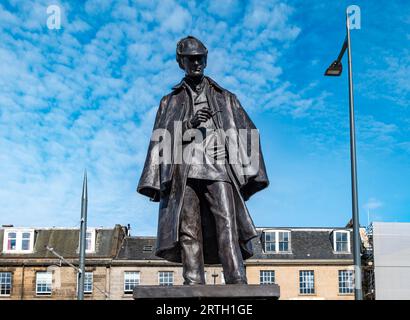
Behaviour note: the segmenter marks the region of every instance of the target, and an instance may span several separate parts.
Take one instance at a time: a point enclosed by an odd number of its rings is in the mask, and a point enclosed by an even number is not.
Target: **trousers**
[[[235,215],[235,210],[232,186],[230,182],[188,178],[187,181],[181,212],[180,221],[179,238],[181,250],[181,258],[183,266],[183,272],[184,284],[205,284],[204,267],[204,254],[210,254],[212,250],[208,250],[207,245],[211,246],[214,244],[216,248],[219,260],[222,265],[225,281],[228,284],[247,283],[246,275],[242,256],[239,243]]]

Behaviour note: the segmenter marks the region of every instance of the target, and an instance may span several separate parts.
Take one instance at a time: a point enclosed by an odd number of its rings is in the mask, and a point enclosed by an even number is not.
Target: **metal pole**
[[[66,263],[68,265],[73,268],[78,272],[80,272],[80,269],[73,264],[71,263],[62,256],[55,251],[54,248],[47,246],[46,245],[46,249],[56,256],[62,261]]]
[[[65,263],[76,270],[78,272],[80,272],[80,269],[73,264],[71,263],[67,260],[61,255],[52,248],[53,247],[46,246],[46,249],[56,256],[60,259],[60,268],[61,266],[61,261]],[[93,287],[97,289],[99,291],[104,294],[106,298],[109,298],[109,294],[105,291],[101,289],[97,286],[96,287],[95,283]]]
[[[85,171],[84,175],[82,195],[81,204],[81,216],[80,235],[80,239],[79,262],[78,281],[78,285],[77,300],[84,300],[84,288],[85,266],[85,255],[86,239],[87,217],[87,205],[88,201],[87,182],[87,174]]]
[[[357,187],[357,178],[356,155],[355,127],[354,112],[353,84],[352,73],[352,64],[351,47],[350,30],[349,17],[346,11],[347,46],[348,52],[348,67],[349,89],[349,102],[350,124],[350,144],[351,166],[352,201],[353,238],[353,245],[355,286],[355,300],[363,300],[362,290],[361,269],[361,242],[359,230],[358,196]]]
[[[347,48],[348,44],[347,35],[343,43],[342,48],[338,56],[337,61],[340,62]]]

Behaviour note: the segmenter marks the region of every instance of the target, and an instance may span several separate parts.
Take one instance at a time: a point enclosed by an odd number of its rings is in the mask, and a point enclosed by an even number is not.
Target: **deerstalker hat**
[[[207,55],[208,51],[207,49],[201,41],[196,38],[192,36],[187,36],[179,41],[177,45],[176,51],[177,57],[178,59],[178,56],[191,55]]]

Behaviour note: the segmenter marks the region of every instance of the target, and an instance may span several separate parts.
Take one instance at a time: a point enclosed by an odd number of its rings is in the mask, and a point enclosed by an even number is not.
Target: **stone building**
[[[352,231],[348,228],[258,228],[259,236],[253,240],[254,256],[246,261],[245,266],[249,284],[265,284],[274,282],[280,285],[282,299],[354,299],[353,278]],[[69,262],[78,266],[78,247],[79,229],[43,228],[19,228],[5,227],[0,229],[0,299],[76,299],[77,281],[76,270],[65,263]],[[154,255],[156,237],[129,236],[127,227],[116,225],[113,229],[91,228],[87,230],[86,272],[85,299],[132,299],[132,288],[137,285],[183,285],[181,264],[170,263]],[[223,272],[220,266],[208,265],[206,269],[206,284],[224,284]],[[53,255],[45,246],[51,247],[68,261],[63,261]]]
[[[272,279],[276,283],[280,285],[281,291],[281,299],[318,299],[347,300],[354,299],[354,285],[352,233],[352,229],[334,228],[280,228],[276,229],[266,228],[259,228],[260,237],[253,242],[255,253],[253,257],[247,261],[246,266],[248,282],[254,284],[268,282]]]
[[[15,228],[11,226],[0,228],[0,299],[76,299],[77,283],[77,271],[65,262],[68,262],[78,266],[79,246],[79,229],[61,228]],[[116,255],[127,232],[126,228],[117,225],[112,229],[100,228],[87,228],[86,250],[85,299],[109,299],[109,277],[111,261]],[[64,261],[58,258],[48,249],[52,249],[66,260]]]
[[[258,228],[259,236],[253,240],[254,256],[245,262],[246,271],[249,284],[276,283],[280,285],[281,299],[338,299],[349,300],[354,299],[352,239],[352,230],[341,228]],[[126,237],[117,256],[112,262],[111,291],[111,299],[132,299],[132,292],[127,285],[131,280],[136,285],[183,285],[182,270],[180,265],[167,262],[154,255],[155,237]],[[224,283],[222,270],[220,266],[207,265],[205,269],[206,273],[206,283],[210,285]]]

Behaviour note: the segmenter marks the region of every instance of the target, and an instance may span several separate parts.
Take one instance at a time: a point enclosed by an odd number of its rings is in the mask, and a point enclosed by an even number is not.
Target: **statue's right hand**
[[[202,122],[206,122],[212,115],[212,113],[210,109],[208,108],[205,108],[198,110],[192,118],[191,117],[190,123],[192,128],[197,128],[200,124]]]

